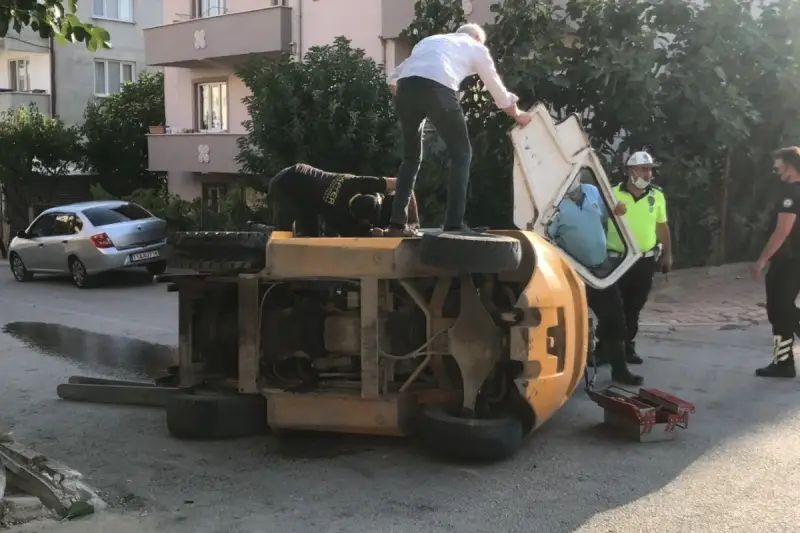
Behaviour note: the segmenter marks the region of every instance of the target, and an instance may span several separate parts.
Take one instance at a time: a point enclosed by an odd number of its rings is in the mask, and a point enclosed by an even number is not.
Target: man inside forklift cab
[[[599,277],[606,277],[613,268],[609,263],[606,245],[606,227],[609,223],[608,209],[600,191],[594,184],[582,183],[577,178],[558,207],[558,211],[548,227],[548,234],[559,247]],[[596,289],[586,284],[586,291],[588,304],[598,318],[606,327],[613,380],[626,385],[637,386],[643,382],[643,377],[630,373],[625,357],[626,328],[621,294],[616,284],[604,289]],[[620,216],[626,214],[625,204],[617,203],[614,209],[614,215]]]
[[[320,237],[320,220],[325,225],[325,235],[330,236],[354,237],[381,236],[388,225],[389,214],[393,202],[396,179],[387,177],[361,176],[327,172],[309,165],[298,163],[282,170],[270,181],[269,194],[275,216],[275,230],[280,231],[290,231],[294,228],[296,235],[306,237]],[[410,209],[414,223],[419,224],[415,198]]]

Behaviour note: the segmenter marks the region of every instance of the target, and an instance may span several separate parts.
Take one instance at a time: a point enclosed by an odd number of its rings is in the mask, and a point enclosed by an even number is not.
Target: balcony
[[[237,141],[244,135],[224,132],[218,133],[182,133],[152,134],[148,135],[149,170],[159,172],[235,173],[240,173],[238,162],[234,161],[239,152]]]
[[[0,90],[0,111],[15,110],[21,107],[27,107],[30,103],[34,103],[37,107],[39,111],[46,114],[50,114],[50,95],[43,92],[26,92],[8,91]]]
[[[264,54],[273,55],[291,51],[292,29],[291,8],[278,6],[242,12],[231,13],[217,16],[196,18],[144,30],[145,57],[146,63],[153,66],[168,67],[199,68],[222,65],[234,65],[252,56]]]

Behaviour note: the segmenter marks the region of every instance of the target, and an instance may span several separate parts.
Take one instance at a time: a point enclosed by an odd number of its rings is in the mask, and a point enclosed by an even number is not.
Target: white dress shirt
[[[422,40],[414,47],[410,56],[398,66],[388,79],[389,85],[395,85],[399,79],[417,76],[435,81],[457,92],[462,81],[469,76],[477,74],[483,82],[499,108],[504,109],[516,104],[518,97],[508,91],[498,74],[488,48],[467,34],[453,33],[430,36]]]

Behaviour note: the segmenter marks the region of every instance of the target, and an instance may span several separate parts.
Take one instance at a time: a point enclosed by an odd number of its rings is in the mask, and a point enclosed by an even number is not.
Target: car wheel
[[[15,253],[11,255],[10,267],[13,275],[15,279],[19,282],[25,282],[33,280],[33,274],[28,271],[19,255]]]
[[[74,284],[81,289],[90,287],[90,280],[84,264],[79,259],[75,257],[70,260],[70,271]]]
[[[146,265],[146,268],[150,274],[155,276],[163,274],[167,268],[167,261],[159,261]]]

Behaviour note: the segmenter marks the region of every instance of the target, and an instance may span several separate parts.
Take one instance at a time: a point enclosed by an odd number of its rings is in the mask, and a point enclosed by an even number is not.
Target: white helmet
[[[627,166],[630,167],[634,166],[651,167],[655,166],[655,162],[650,154],[644,151],[639,151],[632,154],[629,158],[627,162]]]

